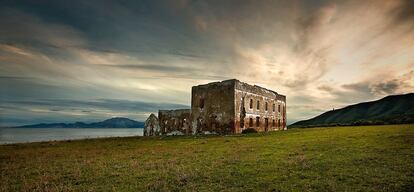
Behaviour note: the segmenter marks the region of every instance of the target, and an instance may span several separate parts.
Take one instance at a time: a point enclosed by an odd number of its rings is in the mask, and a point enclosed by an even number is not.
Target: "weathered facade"
[[[239,134],[245,129],[252,128],[260,132],[282,130],[286,129],[286,97],[274,91],[266,89],[262,87],[241,82],[235,79],[231,79],[223,81],[205,84],[192,87],[191,109],[171,110],[160,110],[158,114],[160,130],[160,134],[164,135],[205,134]]]
[[[190,110],[188,109],[179,109],[175,110],[159,110],[158,116],[159,120],[160,128],[162,136],[163,135],[185,135],[192,134],[190,127]]]
[[[244,129],[249,128],[253,128],[260,132],[266,131],[264,132],[270,131],[281,130],[286,129],[286,97],[277,93],[277,92],[263,88],[259,86],[254,85],[254,86],[235,80],[235,122],[234,133],[240,133]]]
[[[144,136],[154,136],[160,135],[160,130],[159,121],[157,117],[153,114],[151,114],[145,122],[144,127]]]
[[[194,86],[192,88],[191,115],[192,119],[192,126],[193,132],[198,133],[210,133],[229,134],[234,133],[233,129],[235,124],[234,117],[235,119],[235,104],[234,95],[235,91],[234,86],[234,81],[228,80],[226,81],[209,83],[209,84]]]
[[[214,132],[221,134],[237,134],[248,128],[255,128],[258,132],[267,131],[282,130],[286,128],[286,97],[275,92],[255,85],[250,85],[234,79],[217,82],[192,87],[192,101],[191,105],[192,129],[197,131],[197,133],[201,133],[205,131]]]

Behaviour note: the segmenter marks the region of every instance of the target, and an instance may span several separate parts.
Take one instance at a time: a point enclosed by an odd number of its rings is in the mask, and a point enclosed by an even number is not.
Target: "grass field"
[[[0,191],[149,191],[295,191],[414,191],[414,125],[388,125],[386,126],[374,126],[296,129],[271,133],[230,136],[145,138],[141,137],[117,138],[7,145],[0,146],[0,166],[1,170]]]

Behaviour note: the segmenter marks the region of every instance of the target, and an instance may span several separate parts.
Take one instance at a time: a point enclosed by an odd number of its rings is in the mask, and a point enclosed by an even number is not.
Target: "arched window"
[[[250,103],[249,106],[251,110],[253,107],[253,99],[250,99]]]
[[[249,118],[249,127],[253,127],[253,118]]]
[[[257,104],[257,110],[261,109],[260,108],[260,103],[258,99]]]
[[[268,104],[269,103],[265,102],[265,111],[268,111]]]
[[[256,127],[259,127],[260,125],[260,117],[256,117]]]

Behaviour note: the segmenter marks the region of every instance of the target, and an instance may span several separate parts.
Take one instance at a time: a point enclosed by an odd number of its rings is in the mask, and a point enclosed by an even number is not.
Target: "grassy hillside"
[[[383,124],[391,124],[414,123],[414,92],[409,94],[388,96],[382,99],[375,101],[356,104],[344,108],[326,112],[311,119],[297,122],[288,127],[308,127],[321,126],[344,125],[360,125]]]
[[[33,191],[37,190],[48,191],[103,191],[147,191],[293,191],[414,191],[414,125],[389,125],[384,126],[340,127],[333,129],[326,128],[298,129],[271,133],[234,136],[190,137],[146,138],[139,137],[82,140],[67,142],[53,142],[6,145],[0,146],[0,191]]]

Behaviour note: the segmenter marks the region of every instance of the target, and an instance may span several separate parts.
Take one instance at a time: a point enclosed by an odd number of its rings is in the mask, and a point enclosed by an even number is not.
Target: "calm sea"
[[[115,137],[140,136],[144,135],[143,134],[143,128],[0,128],[0,144],[11,143],[16,143],[37,142],[42,141],[65,140],[81,139],[90,138]]]

